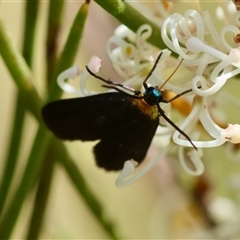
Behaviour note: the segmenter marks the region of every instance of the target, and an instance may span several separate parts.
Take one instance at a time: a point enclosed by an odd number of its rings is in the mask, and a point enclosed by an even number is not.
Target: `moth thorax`
[[[143,114],[148,116],[152,119],[155,119],[159,117],[159,114],[158,109],[156,105],[157,104],[152,105],[152,106],[147,103],[145,99],[133,99],[132,101],[133,105],[135,105]]]

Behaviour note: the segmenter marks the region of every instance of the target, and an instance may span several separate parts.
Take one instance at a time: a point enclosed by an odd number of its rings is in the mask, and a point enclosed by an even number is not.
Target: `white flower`
[[[198,149],[198,151],[191,149],[187,154],[190,161],[194,164],[195,170],[190,169],[186,161],[185,147],[192,147],[191,143],[187,140],[182,138],[178,130],[173,131],[171,126],[167,126],[168,133],[172,134],[172,140],[179,146],[178,151],[180,162],[185,170],[192,175],[198,175],[202,174],[204,170],[204,166],[201,160],[203,153],[201,148],[208,148],[220,146],[227,141],[234,143],[238,143],[240,134],[239,125],[234,125],[230,124],[226,130],[217,124],[213,120],[209,110],[214,96],[225,86],[226,82],[236,75],[240,73],[240,52],[237,37],[240,33],[239,26],[240,13],[236,13],[235,19],[237,27],[233,25],[225,25],[219,33],[214,25],[209,12],[206,11],[201,14],[195,10],[188,9],[183,15],[178,13],[174,13],[167,18],[162,24],[161,31],[162,38],[167,47],[179,55],[180,59],[180,68],[185,70],[185,76],[180,79],[177,74],[168,78],[165,77],[165,72],[173,67],[172,63],[177,61],[169,59],[171,52],[168,50],[161,50],[163,53],[158,65],[148,81],[150,85],[157,86],[174,92],[178,94],[192,88],[192,92],[185,96],[186,103],[192,106],[192,109],[181,123],[177,124],[180,129],[190,135],[193,143]],[[128,86],[137,90],[141,90],[142,84],[144,79],[154,64],[156,56],[161,51],[150,45],[147,41],[152,32],[151,27],[147,25],[142,25],[135,34],[124,26],[120,26],[109,40],[107,44],[107,52],[117,73],[125,80],[124,85]],[[139,171],[135,172],[135,162],[130,159],[125,162],[123,169],[116,181],[116,184],[121,187],[133,182],[137,180],[151,168],[173,148],[174,144],[170,142],[168,146],[161,150],[160,153],[143,166]],[[86,82],[90,74],[87,70],[84,70],[81,76],[80,83],[80,91],[72,88],[64,80],[67,72],[62,73],[59,85],[65,90],[85,96],[96,93],[86,90]],[[88,65],[92,72],[96,73],[100,67],[100,61],[96,56]],[[197,130],[200,122],[211,140],[201,140],[201,132]],[[74,68],[73,70],[67,70],[70,77],[77,76],[78,71]],[[166,113],[170,110],[170,106],[167,107],[164,103],[160,105]],[[227,41],[227,35],[232,34],[235,41]],[[223,6],[222,11],[227,11]]]
[[[146,41],[150,36],[152,32],[151,26],[145,25],[141,26],[135,34],[125,26],[121,25],[121,26],[117,28],[114,35],[108,40],[106,49],[109,57],[112,63],[115,70],[122,78],[126,80],[124,83],[126,85],[132,85],[136,87],[142,86],[142,82],[145,77],[150,70],[155,61],[153,56],[158,51]],[[169,50],[166,54],[170,54]],[[164,58],[163,56],[161,62]],[[127,39],[128,41],[124,40]]]

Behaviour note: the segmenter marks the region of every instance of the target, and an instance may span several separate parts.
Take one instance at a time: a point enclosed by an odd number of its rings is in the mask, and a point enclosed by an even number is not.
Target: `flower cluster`
[[[240,132],[238,124],[229,124],[226,130],[218,121],[214,120],[209,111],[216,95],[224,86],[229,79],[240,73],[240,52],[238,45],[237,37],[240,33],[239,29],[240,25],[240,14],[238,11],[235,17],[236,21],[235,25],[226,25],[219,34],[214,24],[208,11],[200,13],[195,10],[187,10],[183,15],[175,13],[167,17],[162,24],[161,29],[161,36],[168,49],[162,49],[163,54],[157,67],[148,81],[153,86],[164,86],[164,88],[178,94],[190,89],[193,91],[184,96],[185,102],[191,106],[191,110],[184,119],[178,125],[180,129],[189,134],[198,151],[194,150],[188,140],[182,138],[181,134],[170,126],[163,127],[159,126],[159,130],[156,134],[171,135],[173,140],[178,146],[178,156],[183,167],[189,174],[196,175],[202,174],[204,167],[201,160],[202,154],[202,148],[208,148],[220,146],[227,141],[234,143],[240,143]],[[134,33],[124,26],[120,26],[109,40],[107,44],[107,52],[110,59],[116,72],[125,80],[124,85],[129,86],[137,90],[141,90],[143,80],[152,67],[160,50],[150,45],[147,41],[152,32],[151,27],[147,25],[143,25]],[[125,186],[137,180],[151,168],[171,150],[175,145],[171,142],[167,141],[168,145],[163,148],[160,153],[152,159],[135,173],[135,164],[131,159],[125,162],[123,169],[116,181],[117,186]],[[87,70],[82,71],[80,82],[80,90],[74,88],[69,84],[65,82],[65,78],[73,78],[81,73],[76,67],[72,67],[61,74],[58,78],[58,83],[63,90],[69,92],[76,93],[82,96],[86,96],[96,94],[87,90],[85,86],[88,78],[90,76]],[[176,69],[180,66],[180,72],[185,74],[180,80],[177,74],[170,78],[165,79],[165,72],[173,68],[174,64]],[[88,66],[92,72],[97,73],[100,67],[100,59],[95,56],[90,60]],[[201,131],[197,131],[200,122],[207,134],[210,136],[211,140],[201,140]],[[195,167],[195,170],[190,169],[186,161],[185,147],[188,147],[188,157],[192,162]],[[171,59],[169,49],[179,55],[180,64],[175,60]],[[171,106],[165,104],[166,105],[162,107],[168,114]],[[229,41],[229,35],[233,36]]]

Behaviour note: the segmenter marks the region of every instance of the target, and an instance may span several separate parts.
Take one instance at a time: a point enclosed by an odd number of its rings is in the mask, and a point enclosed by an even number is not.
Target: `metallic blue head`
[[[161,102],[162,102],[163,98],[162,91],[158,90],[158,88],[156,87],[148,87],[145,92],[144,95],[144,100],[151,106],[153,106]]]

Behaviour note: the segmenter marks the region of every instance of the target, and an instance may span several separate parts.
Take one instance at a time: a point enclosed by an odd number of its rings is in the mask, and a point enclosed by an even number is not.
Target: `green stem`
[[[36,181],[42,165],[43,157],[49,144],[51,139],[46,130],[41,124],[34,142],[24,173],[23,177],[16,192],[13,197],[5,214],[0,226],[0,239],[8,239],[10,236],[15,224],[25,198],[32,186]],[[27,67],[21,56],[13,46],[3,26],[2,22],[0,22],[0,52],[9,70],[22,93],[26,93],[26,104],[30,106],[31,111],[39,121],[39,106],[41,102],[31,83],[29,84],[30,75]],[[97,199],[90,190],[76,167],[70,161],[64,165],[69,176],[72,180],[90,208],[94,212],[97,219],[102,219],[102,225],[106,231],[111,233],[112,238],[117,239],[116,235],[112,229],[111,224],[106,221],[103,215],[103,210],[101,210],[101,205],[97,200]],[[69,59],[73,61],[74,57],[66,58],[68,55],[67,48],[72,54],[71,47],[79,44],[71,44],[71,39],[68,39],[66,46],[64,50],[58,65],[54,73],[55,78],[59,72],[67,67],[63,65],[64,62],[70,66]],[[54,93],[56,87],[52,87],[53,91],[50,96],[52,99],[60,94],[60,92]],[[88,4],[84,4],[82,10],[83,15],[87,15]],[[82,183],[83,190],[80,191],[78,184]],[[75,35],[69,34],[78,42],[76,38],[79,34]],[[66,151],[62,145],[57,149]],[[82,30],[83,27],[81,23],[78,27]],[[90,205],[96,201],[95,207]],[[85,20],[86,16],[78,18]],[[75,31],[79,31],[76,25]],[[11,57],[14,61],[10,61]]]
[[[34,206],[33,210],[28,229],[28,231],[26,239],[32,240],[33,239],[38,239],[42,225],[43,221],[50,189],[53,175],[55,162],[54,159],[55,159],[55,155],[52,144],[50,144],[44,158],[43,166],[41,172],[41,176],[36,195],[35,194]]]
[[[129,4],[125,1],[121,0],[93,0],[98,4],[110,14],[120,21],[121,23],[125,25],[130,29],[135,32],[139,29],[138,28],[144,24],[147,24],[151,26],[152,30],[152,34],[148,40],[150,43],[161,49],[167,48],[162,39],[159,26],[158,26],[145,17],[139,12],[136,10]]]
[[[48,17],[48,24],[46,52],[46,59],[47,65],[46,63],[47,71],[47,77],[48,81],[53,78],[53,71],[55,67],[57,58],[57,49],[58,37],[61,24],[62,14],[65,1],[64,0],[60,0],[56,1],[52,0],[50,2]]]
[[[34,181],[40,170],[46,148],[49,142],[49,137],[45,128],[41,126],[39,129],[32,148],[23,177],[6,213],[2,221],[0,228],[0,238],[6,239],[10,236],[15,224],[25,198],[29,190],[31,185]],[[29,79],[30,74],[25,62],[14,46],[4,27],[2,22],[0,22],[0,52],[20,91],[25,93],[28,100],[28,102],[34,102],[30,109],[38,119],[36,120],[40,120],[39,113],[40,106],[40,101]],[[55,75],[66,67],[70,66],[74,60],[81,35],[88,11],[88,4],[85,3],[80,9],[74,22],[68,39],[58,64],[56,68]],[[65,62],[68,66],[63,66]],[[55,82],[53,85],[57,85]]]
[[[24,104],[28,107],[31,112],[40,120],[40,114],[39,110],[41,106],[41,100],[37,92],[32,83],[32,78],[31,73],[24,59],[14,45],[9,35],[6,30],[4,24],[0,18],[0,53],[8,69],[20,92],[23,97]]]
[[[25,60],[30,68],[32,67],[32,61],[34,52],[35,34],[37,21],[39,8],[39,0],[28,0],[26,1],[25,16],[24,29],[23,52],[23,56]]]
[[[31,218],[29,224],[28,231],[26,239],[37,239],[40,233],[43,222],[50,190],[51,183],[52,181],[55,163],[55,159],[53,147],[51,143],[44,157],[43,166],[41,173],[40,180],[35,197],[34,205]],[[64,3],[64,1],[57,1],[51,0],[50,3],[48,16],[48,31],[46,51],[47,59],[46,58],[47,66],[47,79],[49,80],[53,72],[54,67],[56,64],[57,39],[59,33]]]
[[[81,40],[84,28],[86,19],[88,14],[89,3],[85,2],[81,7],[76,17],[72,26],[67,40],[65,45],[58,62],[55,68],[53,75],[53,77],[50,82],[51,82],[49,90],[49,96],[48,101],[54,100],[59,98],[62,92],[61,90],[56,83],[57,75],[58,77],[59,73],[63,71],[70,67],[73,63],[78,50],[79,45]]]
[[[3,177],[1,182],[0,191],[0,216],[7,197],[12,180],[15,169],[18,156],[19,153],[23,127],[25,115],[25,106],[23,102],[23,96],[18,92],[15,103],[15,113],[14,113],[11,136],[9,144],[8,152],[5,159],[5,165],[3,173]],[[33,49],[35,34],[35,30],[38,12],[38,1],[33,1],[28,0],[26,6],[25,28],[24,32],[23,49],[23,56],[30,67],[31,66],[33,54]]]
[[[36,181],[39,174],[40,169],[42,165],[43,156],[45,153],[48,146],[50,142],[50,134],[48,134],[45,127],[41,124],[38,130],[38,132],[32,147],[30,155],[25,169],[24,174],[15,194],[14,195],[8,209],[5,214],[0,226],[0,239],[9,239],[18,217],[22,206],[26,196],[29,191],[33,185]]]
[[[5,165],[3,173],[3,175],[0,188],[0,217],[4,206],[6,198],[8,194],[14,172],[15,171],[16,163],[19,152],[23,126],[24,121],[25,109],[24,105],[21,100],[23,96],[18,95],[15,101],[19,103],[15,105],[15,110],[12,127],[11,138],[8,146],[8,152],[5,159]]]
[[[64,148],[62,143],[56,141],[55,148],[56,148],[57,160],[64,168],[73,184],[76,188],[81,198],[82,197],[86,204],[89,208],[100,224],[106,231],[112,239],[121,239],[115,231],[115,228],[112,222],[106,219],[105,215],[106,215],[102,206],[99,201],[92,192],[86,182],[82,174],[74,162],[69,156],[65,148]]]

